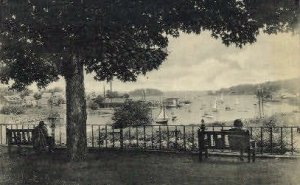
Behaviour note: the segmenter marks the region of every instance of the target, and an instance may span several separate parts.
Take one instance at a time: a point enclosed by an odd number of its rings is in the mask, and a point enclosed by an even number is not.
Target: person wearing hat
[[[245,148],[246,150],[247,142],[241,136],[237,134],[238,135],[229,135],[228,138],[230,147],[232,150],[236,150],[240,151],[240,160],[243,161],[243,155]],[[233,128],[229,129],[230,131],[238,133],[247,131],[243,129],[243,124],[241,120],[240,119],[236,119],[233,124]]]
[[[48,135],[48,130],[44,122],[45,121],[40,121],[38,125],[38,126],[35,127],[33,133],[33,148],[34,148],[36,152],[40,153],[42,151],[46,151],[47,147],[49,152],[53,152],[53,147],[54,145],[53,138]]]

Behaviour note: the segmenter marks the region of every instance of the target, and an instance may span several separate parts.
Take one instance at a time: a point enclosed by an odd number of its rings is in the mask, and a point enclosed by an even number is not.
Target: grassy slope
[[[243,163],[238,161],[234,158],[211,158],[203,163],[199,163],[196,156],[185,155],[165,154],[128,153],[108,152],[104,152],[97,154],[90,154],[87,162],[73,163],[66,162],[63,153],[56,153],[51,156],[47,155],[39,156],[33,155],[21,156],[15,155],[13,160],[8,158],[6,154],[2,154],[7,150],[2,148],[0,152],[0,184],[100,184],[108,184],[115,185],[126,184],[130,185],[139,184],[171,184],[180,185],[184,184],[189,185],[195,184],[200,185],[211,185],[215,184],[230,185],[298,185],[300,181],[298,174],[300,167],[297,160],[284,160],[270,159],[266,160],[258,159],[256,163]]]

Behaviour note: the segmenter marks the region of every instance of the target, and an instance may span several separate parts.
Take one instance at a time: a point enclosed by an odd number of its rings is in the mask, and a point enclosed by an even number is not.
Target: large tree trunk
[[[85,92],[84,83],[83,64],[79,59],[74,57],[66,64],[64,74],[66,82],[66,86],[67,122],[67,147],[69,155],[70,160],[75,161],[85,160],[87,153],[86,125],[86,118],[87,120],[86,107]]]

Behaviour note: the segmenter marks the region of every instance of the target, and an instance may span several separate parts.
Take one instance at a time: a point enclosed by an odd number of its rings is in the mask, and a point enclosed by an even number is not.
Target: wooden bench
[[[212,131],[206,131],[203,129],[199,129],[198,132],[198,136],[199,156],[199,160],[202,161],[204,152],[205,158],[208,158],[208,149],[218,150],[225,151],[223,150],[238,151],[243,150],[246,154],[247,152],[248,162],[250,162],[251,160],[251,156],[254,163],[255,161],[255,142],[251,140],[249,131],[245,130],[234,131],[230,130]]]
[[[18,150],[20,150],[20,147],[23,146],[33,146],[34,130],[35,129],[8,129],[7,127],[6,131],[6,135],[8,147],[8,151],[10,154],[11,150],[11,146],[15,145],[18,146]],[[54,142],[54,139],[51,137],[52,142]]]

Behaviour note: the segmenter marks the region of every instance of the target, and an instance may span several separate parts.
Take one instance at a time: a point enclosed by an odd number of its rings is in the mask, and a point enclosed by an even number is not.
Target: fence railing
[[[194,152],[198,152],[198,144],[197,131],[200,127],[200,125],[149,125],[134,127],[128,127],[120,129],[115,129],[110,125],[87,125],[87,143],[89,148],[110,149],[108,148],[117,149],[127,149],[150,150],[173,151]],[[277,154],[281,155],[286,154],[292,155],[300,149],[300,137],[299,128],[294,126],[289,127],[246,127],[250,131],[251,138],[255,140],[257,145],[256,149],[256,153],[261,154]],[[65,125],[55,125],[57,126],[54,128],[49,127],[48,132],[55,137],[56,146],[64,147],[66,143],[66,129]],[[29,128],[33,128],[35,124],[0,124],[0,144],[4,145],[7,143],[6,138],[6,128],[20,128],[24,129]],[[205,130],[217,131],[230,129],[232,127],[224,126],[207,126]]]

